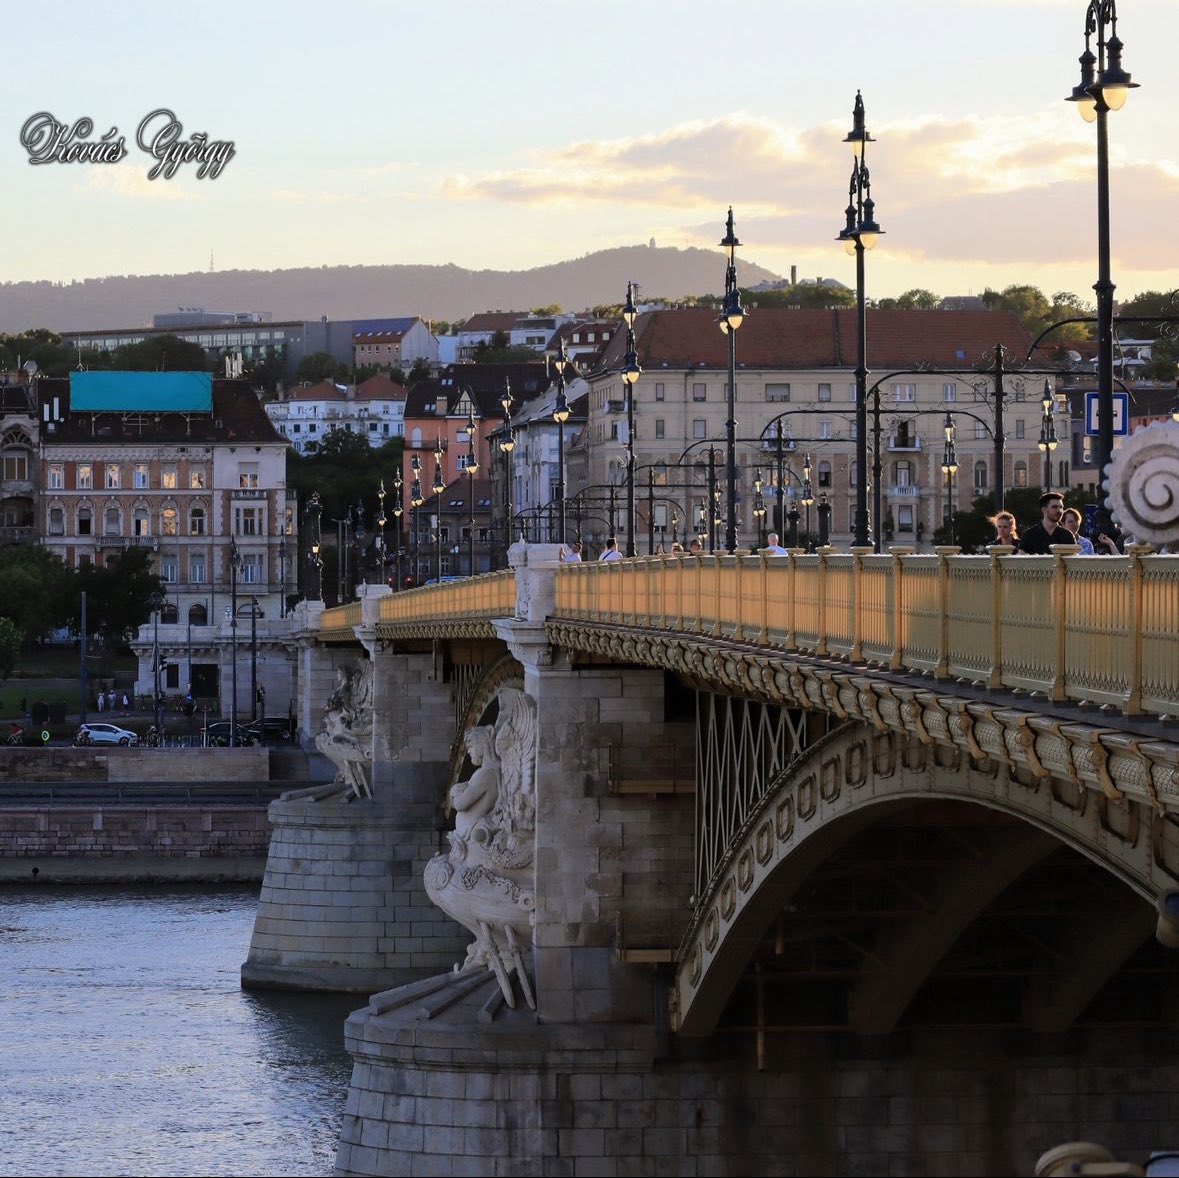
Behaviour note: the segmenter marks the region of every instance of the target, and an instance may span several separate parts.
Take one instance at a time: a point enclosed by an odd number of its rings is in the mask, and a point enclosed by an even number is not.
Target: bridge
[[[380,589],[341,609],[305,604],[296,615],[301,725],[362,751],[362,769],[342,757],[336,787],[290,795],[270,808],[275,833],[244,984],[379,991],[347,1026],[356,1066],[338,1167],[360,1175],[485,1164],[483,1172],[885,1172],[899,1164],[924,1172],[1017,1173],[1057,1141],[1088,1135],[1129,1153],[1165,1136],[1179,1073],[1156,1055],[1171,1039],[1168,997],[1179,921],[1170,911],[1179,875],[1179,558],[1134,545],[1124,557],[1085,558],[1062,546],[1046,557],[908,551],[671,558],[561,566],[553,545],[516,546],[509,571],[394,595]],[[523,887],[496,876],[528,918],[486,922],[464,931],[428,898],[458,879],[477,836],[445,835],[485,760],[465,732],[492,731],[502,794],[511,756],[526,767],[532,822]],[[535,708],[527,734],[502,722],[513,691]]]

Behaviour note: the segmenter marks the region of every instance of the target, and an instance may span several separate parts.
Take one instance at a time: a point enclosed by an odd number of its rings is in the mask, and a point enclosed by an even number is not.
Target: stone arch
[[[709,1034],[770,921],[825,861],[847,841],[894,810],[923,801],[963,801],[1019,819],[1026,827],[1000,860],[992,886],[1000,888],[1062,843],[1100,866],[1152,905],[1159,893],[1176,885],[1158,845],[1160,829],[1148,806],[1126,799],[1116,802],[1074,783],[1026,774],[992,760],[975,761],[962,751],[924,745],[904,734],[849,723],[813,745],[784,772],[743,827],[708,884],[678,954],[675,999],[676,1028],[684,1035]],[[946,929],[926,928],[924,940],[896,950],[906,963],[908,982],[890,982],[887,1008],[882,1008],[884,990],[866,976],[853,998],[851,1014],[868,1033],[891,1029],[904,1002],[958,922],[968,922],[984,896],[971,893],[980,884],[965,874],[944,883],[955,915]],[[1082,985],[1073,1006],[1082,1001],[1084,988],[1101,982],[1096,976]]]
[[[496,716],[496,700],[501,687],[524,688],[524,674],[522,666],[511,654],[505,653],[485,667],[470,693],[465,707],[458,716],[445,785],[444,804],[448,807],[451,786],[470,773],[472,766],[468,763],[463,737],[468,728],[493,722]]]

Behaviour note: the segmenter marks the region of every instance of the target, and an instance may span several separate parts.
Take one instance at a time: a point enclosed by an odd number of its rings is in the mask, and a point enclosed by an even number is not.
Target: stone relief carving
[[[373,719],[372,685],[373,665],[367,660],[351,668],[339,667],[337,685],[324,706],[324,731],[316,736],[315,745],[338,769],[333,785],[345,788],[355,798],[372,797],[370,778]]]
[[[455,812],[455,830],[449,834],[450,852],[435,854],[423,874],[427,893],[437,906],[475,935],[459,972],[485,967],[495,974],[508,1005],[515,1007],[514,976],[530,1006],[536,1006],[519,945],[530,943],[535,901],[533,870],[535,819],[534,763],[536,747],[536,704],[532,698],[517,688],[504,687],[497,693],[498,715],[495,724],[473,727],[464,734],[469,759],[475,767],[469,778],[454,785],[450,795]]]

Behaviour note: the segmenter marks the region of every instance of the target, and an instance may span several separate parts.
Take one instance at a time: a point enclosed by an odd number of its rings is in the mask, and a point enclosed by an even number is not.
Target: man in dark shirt
[[[1050,544],[1073,544],[1075,540],[1072,533],[1062,525],[1062,519],[1064,508],[1063,495],[1058,492],[1047,492],[1038,499],[1042,517],[1040,523],[1034,525],[1021,535],[1019,542],[1019,548],[1022,553],[1033,555],[1050,555]]]

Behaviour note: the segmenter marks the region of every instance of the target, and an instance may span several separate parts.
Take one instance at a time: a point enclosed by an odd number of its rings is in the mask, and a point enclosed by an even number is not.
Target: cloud
[[[367,204],[372,199],[368,194],[359,192],[338,192],[326,190],[274,189],[269,193],[270,199],[283,203],[302,204],[324,204],[328,205],[351,204]]]
[[[203,199],[200,194],[172,180],[149,180],[145,171],[125,161],[119,164],[97,165],[88,168],[82,182],[83,191],[105,193],[127,198],[170,201],[197,201]]]

